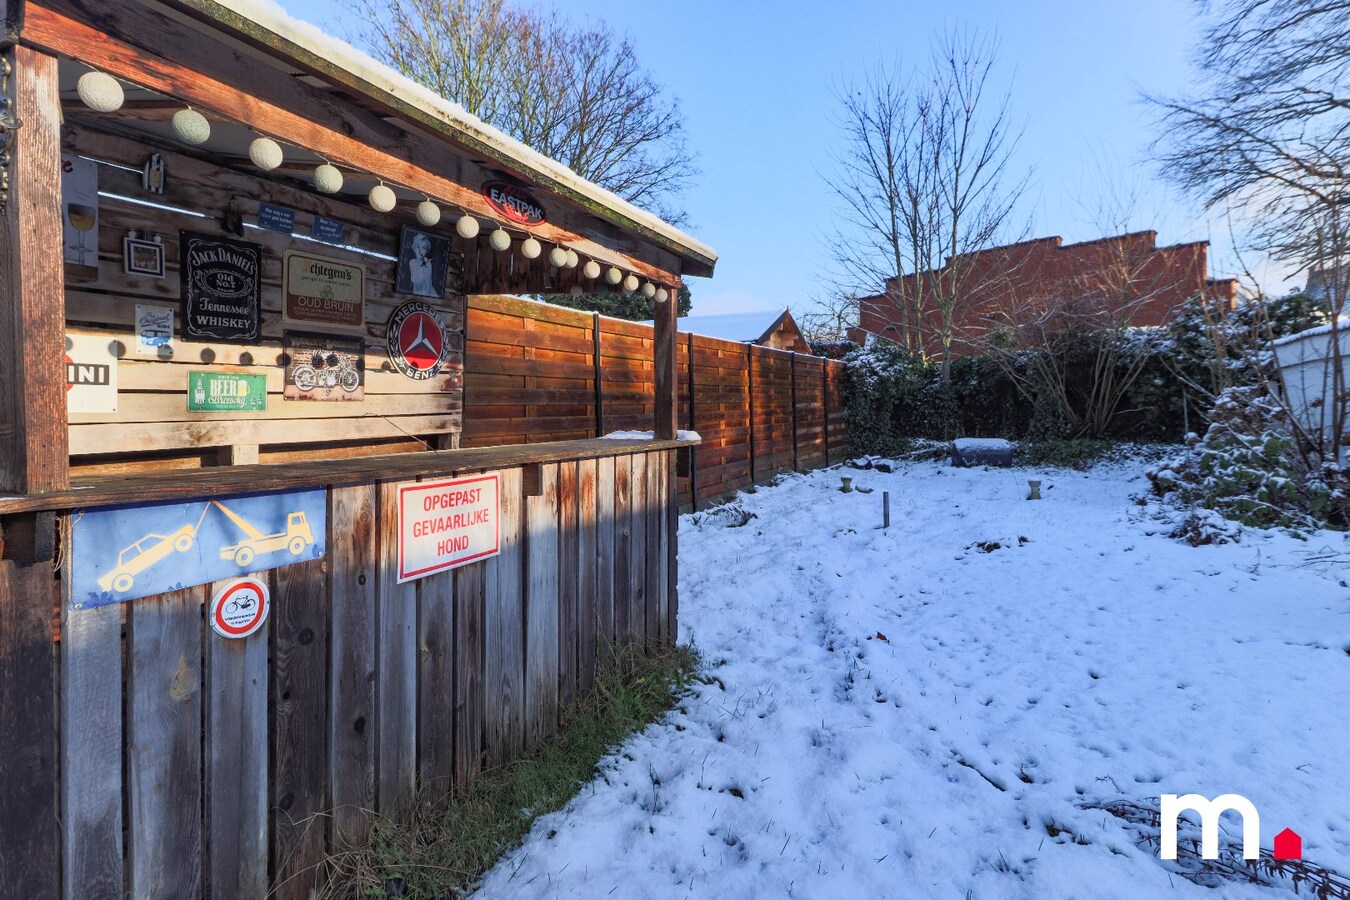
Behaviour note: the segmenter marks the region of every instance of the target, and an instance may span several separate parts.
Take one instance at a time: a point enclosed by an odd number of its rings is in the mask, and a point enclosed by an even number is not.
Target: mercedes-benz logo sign
[[[387,346],[390,359],[396,369],[408,378],[419,380],[429,379],[437,374],[449,353],[450,345],[445,324],[439,313],[432,306],[420,301],[410,301],[396,308],[389,320],[387,331]]]

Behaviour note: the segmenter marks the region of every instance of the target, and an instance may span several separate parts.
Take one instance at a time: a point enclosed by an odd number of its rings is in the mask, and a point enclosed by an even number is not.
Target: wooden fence
[[[589,438],[620,430],[649,430],[653,412],[653,329],[648,326],[511,297],[475,296],[468,300],[465,341],[464,445],[472,447]],[[842,404],[843,362],[680,332],[678,339],[680,427],[699,432],[703,443],[691,452],[692,479],[682,470],[678,481],[682,508],[704,507],[754,483],[764,483],[781,472],[821,467],[843,459],[846,435]]]
[[[614,442],[612,456],[591,447],[583,458],[501,468],[501,555],[401,586],[396,580],[395,481],[330,487],[326,557],[269,571],[274,609],[260,632],[237,642],[214,637],[202,611],[215,585],[187,588],[127,603],[62,611],[58,641],[40,599],[60,597],[62,583],[49,562],[22,567],[0,559],[0,709],[6,772],[31,779],[0,790],[9,862],[0,896],[23,883],[25,897],[146,898],[306,898],[322,877],[324,855],[367,836],[373,810],[398,816],[418,791],[444,792],[538,743],[557,727],[560,710],[592,685],[598,648],[611,640],[649,650],[671,640],[675,627],[675,509],[669,498],[675,451],[636,452],[633,443]],[[467,463],[495,451],[465,451]],[[561,444],[555,460],[576,448]]]

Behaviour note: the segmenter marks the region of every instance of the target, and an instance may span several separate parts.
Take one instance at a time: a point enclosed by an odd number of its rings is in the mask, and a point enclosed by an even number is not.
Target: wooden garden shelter
[[[692,440],[676,431],[676,293],[683,277],[712,275],[714,251],[325,35],[261,4],[210,0],[0,0],[5,25],[0,76],[0,656],[0,895],[28,898],[309,896],[329,851],[365,838],[373,810],[397,816],[416,794],[446,790],[546,739],[566,704],[591,683],[598,648],[613,640],[652,649],[676,635],[675,472]],[[652,438],[461,448],[466,295],[639,289],[653,296]],[[406,580],[401,491],[466,476],[487,478],[496,490],[494,554]],[[206,525],[234,537],[219,552],[270,591],[270,612],[246,638],[222,638],[215,605],[232,580],[200,577],[184,560],[205,546]],[[129,536],[108,572],[89,561],[105,525],[181,508],[195,519],[177,532]],[[247,511],[270,496],[313,503],[266,529]],[[503,362],[508,375],[546,373],[546,350]],[[153,573],[172,589],[104,602]],[[549,403],[546,386],[523,402],[503,391],[502,410]],[[89,565],[113,588],[76,589]],[[434,295],[411,272],[414,257],[434,272]],[[330,294],[338,276],[360,286],[346,299]],[[323,296],[297,288],[310,273],[326,284]],[[253,317],[224,315],[233,295]],[[419,322],[403,343],[389,329]]]

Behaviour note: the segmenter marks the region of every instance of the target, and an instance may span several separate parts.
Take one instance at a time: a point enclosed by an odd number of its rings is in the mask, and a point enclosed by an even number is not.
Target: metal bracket
[[[13,140],[12,132],[23,126],[15,111],[15,101],[11,94],[11,78],[13,74],[13,48],[9,47],[0,54],[0,212],[4,211],[8,204],[10,192],[10,170],[13,160],[12,144]]]

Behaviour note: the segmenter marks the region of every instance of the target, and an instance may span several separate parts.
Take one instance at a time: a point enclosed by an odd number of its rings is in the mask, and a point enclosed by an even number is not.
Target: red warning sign
[[[236,639],[245,638],[258,630],[266,620],[270,607],[270,596],[265,581],[258,577],[246,577],[230,581],[219,589],[214,596],[211,608],[211,627],[224,638]]]

